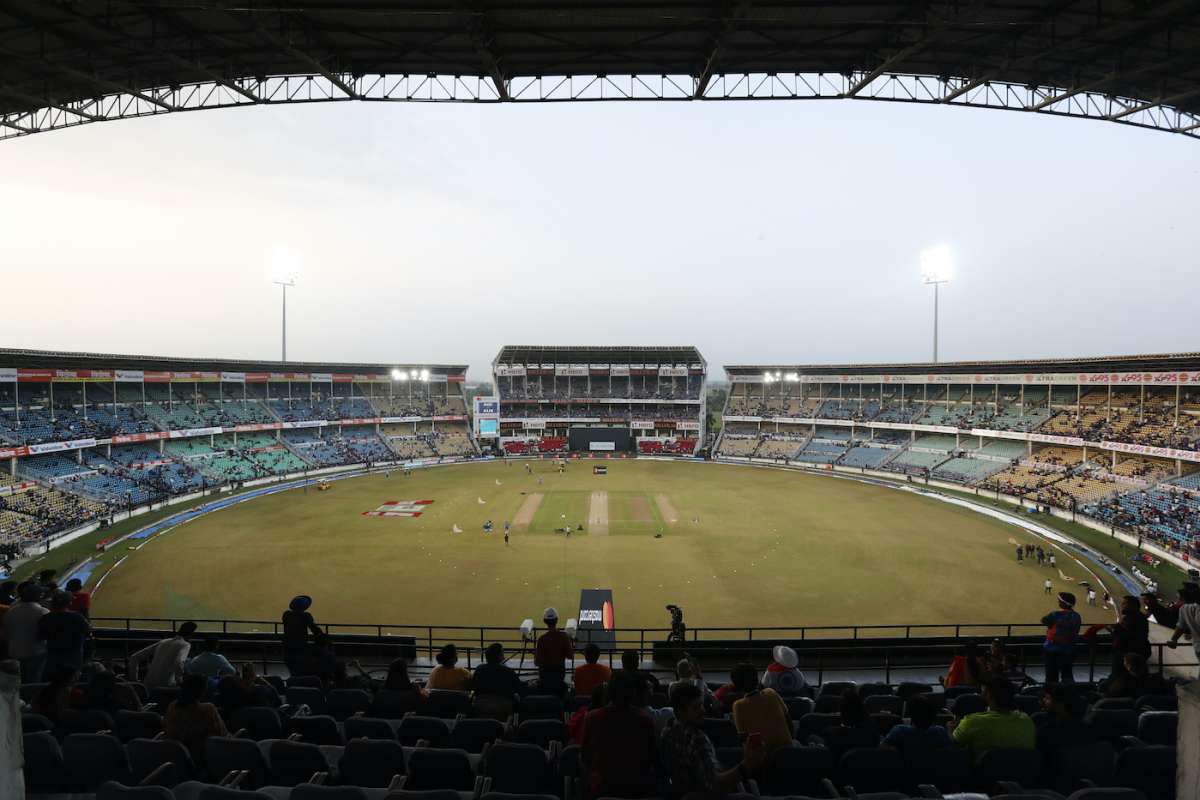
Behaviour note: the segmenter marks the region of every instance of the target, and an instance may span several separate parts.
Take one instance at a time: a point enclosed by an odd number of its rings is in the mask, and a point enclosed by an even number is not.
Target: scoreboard
[[[476,396],[473,400],[473,415],[475,435],[477,439],[496,439],[499,435],[500,406],[498,397],[490,397]]]

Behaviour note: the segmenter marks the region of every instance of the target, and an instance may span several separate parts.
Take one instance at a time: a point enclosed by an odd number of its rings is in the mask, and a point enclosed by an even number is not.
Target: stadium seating
[[[727,431],[721,440],[720,451],[722,455],[737,457],[750,457],[757,448],[760,440],[756,437],[730,435]]]
[[[842,466],[872,469],[879,468],[892,456],[897,453],[897,450],[888,448],[860,445],[849,449],[838,463]]]
[[[973,484],[1004,468],[1003,462],[968,457],[955,457],[943,462],[933,469],[931,476],[936,479],[969,484]]]

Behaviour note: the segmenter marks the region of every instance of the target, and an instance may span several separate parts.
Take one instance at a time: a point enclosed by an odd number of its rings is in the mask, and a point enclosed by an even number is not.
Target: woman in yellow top
[[[458,658],[456,645],[448,644],[442,648],[437,657],[438,665],[431,671],[426,686],[426,690],[444,690],[469,691],[471,687],[471,674],[467,669],[456,666]]]

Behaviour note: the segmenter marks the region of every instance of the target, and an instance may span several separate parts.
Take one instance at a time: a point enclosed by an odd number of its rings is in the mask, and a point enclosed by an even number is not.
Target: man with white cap
[[[573,659],[574,651],[573,644],[569,636],[558,628],[558,612],[554,607],[545,608],[543,620],[548,630],[537,639],[535,647],[534,661],[539,671],[539,681],[540,691],[549,694],[562,694],[565,690],[565,661]]]
[[[795,650],[785,645],[776,645],[772,651],[773,662],[769,665],[762,678],[761,683],[762,687],[774,689],[778,693],[785,696],[799,694],[807,685],[802,672],[798,669],[799,659]]]

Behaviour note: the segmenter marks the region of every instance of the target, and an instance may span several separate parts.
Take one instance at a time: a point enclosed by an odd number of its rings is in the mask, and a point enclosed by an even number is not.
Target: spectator
[[[305,595],[301,595],[293,598],[289,604],[289,609],[282,614],[282,640],[285,662],[290,673],[296,675],[302,674],[309,648],[309,636],[316,637],[322,635],[321,629],[317,626],[313,617],[308,611],[312,603],[312,597]]]
[[[607,682],[612,674],[611,668],[606,665],[598,663],[600,655],[600,648],[594,643],[588,643],[584,649],[585,664],[578,666],[574,672],[574,690],[576,696],[590,696],[596,687]]]
[[[334,652],[332,638],[323,632],[313,637],[312,645],[306,648],[305,655],[300,659],[299,672],[294,674],[306,676],[315,676],[319,678],[323,687],[328,688],[335,676],[337,667],[337,660]]]
[[[283,703],[276,688],[268,681],[258,674],[256,667],[250,662],[242,664],[238,680],[241,685],[249,692],[252,704],[257,706],[278,707]]]
[[[45,673],[51,675],[64,671],[79,672],[83,666],[85,645],[90,634],[90,625],[82,615],[68,610],[72,597],[65,591],[56,591],[49,599],[49,612],[39,619],[37,627],[38,639],[45,642]]]
[[[592,692],[588,705],[578,707],[570,716],[568,720],[568,733],[573,743],[578,744],[582,743],[583,726],[586,716],[591,710],[603,708],[607,701],[607,684],[599,684]]]
[[[1179,609],[1177,621],[1171,638],[1167,643],[1168,647],[1175,648],[1180,638],[1185,635],[1190,637],[1197,661],[1200,661],[1200,585],[1190,582],[1184,584],[1180,591],[1180,598],[1183,604]]]
[[[538,637],[535,647],[534,662],[539,672],[539,689],[542,693],[560,695],[565,692],[565,661],[573,658],[574,649],[570,637],[564,632],[558,629],[558,614],[555,608],[551,607],[544,610],[543,620],[547,628],[546,632]]]
[[[198,674],[210,679],[216,679],[226,675],[235,675],[236,671],[230,662],[218,652],[219,646],[219,641],[215,637],[203,640],[200,644],[200,653],[186,661],[185,672],[192,674]]]
[[[1091,743],[1095,738],[1082,719],[1083,708],[1085,704],[1073,685],[1060,683],[1046,686],[1042,696],[1041,703],[1044,714],[1040,715],[1036,729],[1036,747],[1043,755],[1047,764],[1051,763],[1060,749],[1066,746]]]
[[[456,666],[458,660],[457,649],[454,644],[446,644],[440,651],[437,657],[438,666],[433,669],[427,679],[426,690],[442,690],[469,691],[471,687],[471,673],[464,668]]]
[[[615,673],[608,683],[607,705],[589,712],[585,718],[580,753],[581,763],[585,770],[590,797],[644,798],[654,796],[657,791],[655,776],[656,742],[653,722],[649,716],[634,706],[641,683],[635,673],[622,670]]]
[[[68,610],[78,613],[87,619],[90,619],[91,593],[83,590],[82,583],[79,578],[73,578],[68,580],[65,587],[67,592],[71,593],[71,599]]]
[[[1151,651],[1149,640],[1149,621],[1142,611],[1140,601],[1132,595],[1126,595],[1121,599],[1119,623],[1108,626],[1113,636],[1112,648],[1113,654],[1113,677],[1117,676],[1124,668],[1124,654],[1135,653],[1149,659]]]
[[[649,684],[652,692],[661,692],[661,684],[657,677],[651,672],[640,669],[640,656],[637,650],[629,649],[622,652],[622,669],[631,673],[638,675],[641,680]]]
[[[743,663],[735,667],[731,674],[732,683],[736,690],[742,693],[742,697],[732,704],[733,721],[739,733],[748,736],[760,733],[769,751],[792,743],[792,730],[785,703],[773,689],[762,689],[759,685],[759,677],[754,665]]]
[[[476,669],[471,679],[472,687],[477,695],[501,696],[510,698],[523,692],[524,686],[516,672],[505,664],[504,647],[499,643],[493,643],[485,651],[484,656],[485,662]]]
[[[893,726],[880,744],[899,750],[907,756],[951,745],[950,735],[944,726],[934,724],[937,717],[937,707],[928,697],[917,695],[907,700],[907,709],[910,719],[910,723],[901,723]]]
[[[828,727],[824,738],[830,749],[839,754],[853,748],[873,748],[879,746],[880,738],[877,722],[867,714],[862,698],[856,689],[846,689],[842,694],[839,706],[839,725]]]
[[[698,664],[688,656],[678,662],[676,666],[676,679],[668,688],[668,697],[673,692],[676,686],[691,685],[700,689],[706,711],[713,711],[718,705],[711,689],[704,680]]]
[[[703,691],[695,684],[678,681],[672,684],[670,697],[675,719],[668,721],[662,736],[662,760],[671,784],[672,800],[679,800],[688,795],[719,796],[737,791],[737,784],[757,772],[765,761],[767,749],[759,742],[753,745],[748,738],[743,748],[742,760],[737,766],[723,771],[719,770],[714,746],[703,730],[702,725],[705,715]]]
[[[984,677],[987,666],[987,660],[979,651],[977,643],[973,640],[969,640],[964,643],[962,653],[954,657],[947,674],[941,681],[946,688],[951,688],[960,686],[973,687],[979,687]]]
[[[1047,628],[1047,636],[1043,646],[1047,684],[1058,682],[1074,683],[1073,666],[1076,646],[1082,621],[1079,614],[1073,610],[1077,600],[1073,593],[1063,591],[1058,594],[1059,610],[1046,615],[1040,620]]]
[[[352,660],[348,662],[340,660],[335,660],[333,666],[333,672],[329,688],[334,689],[346,689],[367,691],[372,694],[377,688],[376,681],[365,671],[358,660]]]
[[[187,621],[180,626],[175,636],[161,640],[132,654],[129,659],[129,670],[136,676],[138,667],[143,663],[149,661],[149,665],[143,682],[148,689],[176,685],[184,673],[184,668],[191,646],[187,638],[195,633],[197,627],[194,622]]]
[[[63,669],[48,674],[49,680],[36,695],[31,704],[34,712],[43,716],[55,723],[59,723],[76,704],[76,699],[79,692],[75,685],[78,675],[76,671],[69,669]]]
[[[388,672],[383,688],[384,690],[398,692],[411,692],[421,694],[425,690],[409,677],[407,659],[399,658],[392,661],[389,665]]]
[[[93,673],[89,682],[83,686],[77,704],[79,708],[103,711],[115,718],[116,712],[122,710],[141,711],[141,703],[136,693],[126,685],[119,683],[115,675],[106,669],[101,668]]]
[[[807,686],[804,675],[798,668],[799,659],[795,650],[785,645],[778,645],[773,648],[772,654],[773,660],[762,677],[762,688],[769,688],[784,696],[792,696],[802,693]]]
[[[9,650],[9,657],[19,661],[21,670],[21,679],[23,683],[36,683],[42,680],[45,657],[45,645],[38,635],[39,621],[49,611],[38,602],[41,596],[41,590],[37,584],[32,582],[24,582],[17,587],[19,601],[13,604],[5,615],[3,622]]]
[[[163,720],[163,727],[166,738],[178,741],[188,749],[197,764],[204,764],[205,740],[210,736],[227,736],[227,730],[215,706],[208,702],[202,702],[207,688],[207,680],[201,675],[189,674],[182,677],[179,695],[169,706]]]
[[[967,715],[953,727],[952,736],[955,743],[969,750],[976,764],[987,751],[1000,748],[1031,749],[1035,748],[1035,729],[1031,718],[1013,707],[1014,690],[1012,684],[1002,677],[997,676],[987,679],[982,688],[987,707],[986,711]]]

